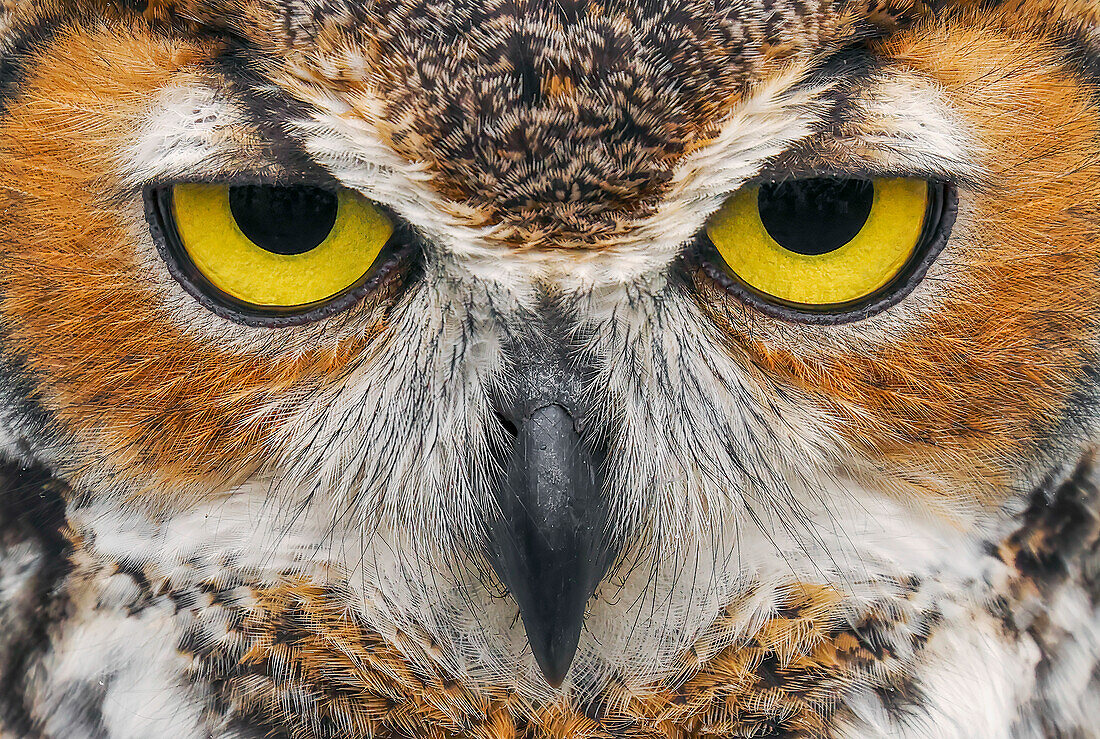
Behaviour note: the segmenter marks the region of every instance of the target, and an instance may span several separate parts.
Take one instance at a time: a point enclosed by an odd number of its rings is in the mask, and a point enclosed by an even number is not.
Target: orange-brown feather
[[[294,578],[269,587],[253,588],[255,604],[239,618],[233,641],[243,652],[231,676],[205,674],[223,679],[227,697],[241,713],[263,716],[265,721],[304,738],[314,736],[318,726],[337,727],[350,739],[398,736],[501,739],[717,739],[730,736],[755,736],[767,730],[794,737],[823,737],[839,696],[853,685],[874,682],[866,668],[875,661],[854,630],[838,618],[839,594],[828,587],[794,584],[785,593],[778,608],[756,633],[704,660],[685,655],[682,674],[689,677],[632,690],[617,684],[586,706],[565,697],[550,705],[533,705],[505,689],[467,685],[411,667],[402,653],[425,648],[403,633],[390,640],[364,629],[346,607],[348,595],[337,587]],[[198,669],[220,671],[227,661],[217,654],[207,656]]]
[[[1084,81],[1043,36],[987,14],[964,12],[903,33],[876,48],[885,57],[934,81],[981,145],[979,168],[987,173],[979,184],[964,189],[961,216],[943,259],[951,263],[950,286],[931,286],[936,305],[907,331],[895,331],[887,342],[851,350],[822,347],[806,351],[790,349],[743,328],[722,305],[726,299],[701,279],[705,304],[736,345],[774,381],[801,387],[839,417],[838,432],[885,464],[922,479],[949,481],[954,492],[971,493],[998,486],[1016,472],[1006,461],[1024,459],[1061,417],[1074,390],[1082,383],[1096,347],[1096,307],[1100,302],[1100,252],[1095,247],[1100,235],[1100,117]]]
[[[203,491],[223,486],[262,462],[264,440],[284,419],[257,411],[304,387],[316,390],[338,377],[340,368],[360,354],[370,335],[284,357],[260,356],[218,348],[174,323],[141,258],[133,236],[134,205],[121,205],[120,152],[133,136],[157,91],[217,53],[217,47],[170,41],[140,25],[77,27],[59,35],[34,58],[25,93],[11,102],[0,130],[0,311],[10,339],[37,385],[37,396],[65,431],[73,434],[96,468],[103,464],[141,488]]]

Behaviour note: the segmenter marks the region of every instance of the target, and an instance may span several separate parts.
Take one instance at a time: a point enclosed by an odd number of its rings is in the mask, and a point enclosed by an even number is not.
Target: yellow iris
[[[339,295],[362,280],[393,233],[393,223],[379,208],[360,196],[343,189],[336,196],[335,219],[329,231],[317,245],[301,253],[283,254],[267,249],[245,235],[231,207],[229,186],[216,184],[179,184],[172,191],[172,214],[180,241],[193,265],[212,286],[238,300],[257,307],[288,308],[312,305]]]
[[[824,253],[800,253],[787,248],[772,236],[761,217],[760,187],[750,188],[731,196],[707,225],[707,235],[734,275],[753,290],[783,302],[817,308],[847,304],[872,295],[889,284],[908,263],[921,240],[930,195],[928,182],[920,179],[878,179],[873,182],[873,195],[866,220],[850,240]],[[806,223],[810,240],[817,224]]]

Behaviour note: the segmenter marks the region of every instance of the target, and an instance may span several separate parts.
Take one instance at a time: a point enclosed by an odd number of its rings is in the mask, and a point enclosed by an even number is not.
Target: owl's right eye
[[[347,189],[335,191],[313,186],[187,184],[149,190],[146,203],[161,251],[173,275],[196,298],[230,318],[249,324],[268,325],[302,322],[329,315],[359,299],[363,287],[375,274],[384,248],[395,236],[395,222],[378,205]]]
[[[954,191],[948,184],[917,178],[873,178],[820,177],[767,183],[744,189],[730,196],[705,227],[698,252],[706,273],[741,301],[785,320],[814,323],[840,323],[858,320],[890,307],[914,289],[948,238],[954,218]]]

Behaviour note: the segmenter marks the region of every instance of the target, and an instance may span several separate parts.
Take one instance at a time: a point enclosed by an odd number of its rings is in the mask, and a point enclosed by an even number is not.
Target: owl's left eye
[[[174,275],[191,294],[220,313],[241,322],[265,325],[308,320],[330,314],[359,298],[358,289],[372,277],[384,248],[395,236],[395,222],[382,209],[354,192],[309,186],[197,184],[186,183],[152,190],[145,196],[162,254]]]
[[[705,227],[703,263],[709,273],[738,297],[763,310],[791,320],[838,323],[863,317],[895,303],[915,286],[947,238],[953,214],[952,194],[945,184],[912,178],[881,178],[870,180],[843,178],[813,178],[766,184],[746,189],[731,196]]]

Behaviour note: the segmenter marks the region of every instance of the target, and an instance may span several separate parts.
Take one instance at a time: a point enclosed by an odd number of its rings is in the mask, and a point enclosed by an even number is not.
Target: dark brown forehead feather
[[[813,60],[854,42],[888,33],[928,12],[922,0],[378,0],[128,0],[101,4],[104,13],[138,12],[156,24],[220,29],[244,39],[269,69],[288,58],[328,94],[374,98],[370,121],[399,156],[428,166],[434,187],[510,243],[532,247],[597,247],[614,241],[659,203],[675,168],[687,153],[713,137],[733,104],[754,84],[798,60]]]
[[[262,32],[274,39],[304,42],[317,37],[319,31],[336,22],[362,21],[382,15],[378,0],[78,0],[27,0],[30,6],[95,9],[101,12],[119,11],[140,12],[148,18],[179,23],[189,22],[224,27],[238,27],[246,36]],[[926,14],[934,4],[929,0],[742,0],[718,0],[710,5],[720,14],[738,15],[777,22],[784,18],[841,15],[864,21],[870,26],[885,28],[902,25]],[[625,12],[640,16],[658,15],[677,4],[659,0],[521,0],[510,3],[461,0],[451,3],[437,3],[422,18],[471,17],[479,10],[495,16],[503,9],[553,15],[566,25],[579,22],[595,8],[602,7],[612,14]],[[260,17],[278,19],[282,29],[271,27],[246,29],[241,20]],[[415,2],[403,6],[411,22],[413,11],[426,9]],[[680,9],[689,10],[689,5],[681,4]],[[951,0],[952,6],[963,0]]]
[[[380,0],[370,5],[329,5],[354,22],[335,32],[316,22],[316,7],[291,21],[295,43],[320,50],[320,67],[361,50],[368,72],[327,68],[328,84],[367,87],[383,106],[378,126],[395,150],[409,160],[427,162],[436,173],[435,184],[447,197],[473,207],[515,242],[531,246],[599,245],[621,233],[625,223],[652,209],[684,153],[714,134],[730,107],[749,85],[776,72],[792,59],[809,57],[875,34],[918,15],[920,6],[907,2],[892,6],[824,0],[587,0],[563,4],[554,0]]]

